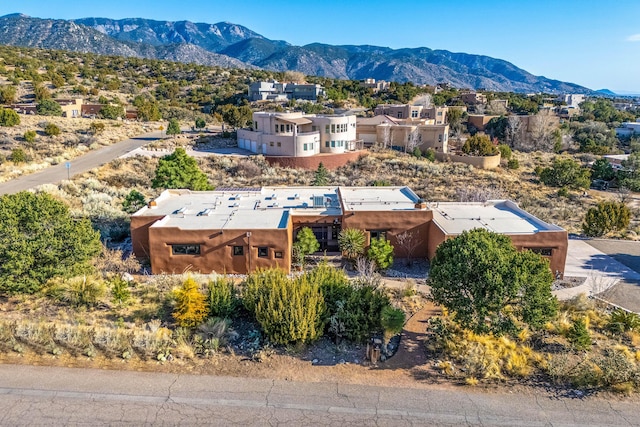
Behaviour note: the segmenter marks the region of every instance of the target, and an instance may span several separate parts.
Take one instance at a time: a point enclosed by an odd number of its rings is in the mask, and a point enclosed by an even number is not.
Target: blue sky
[[[297,46],[317,42],[333,44],[369,44],[395,48],[424,46],[430,48],[486,55],[506,60],[534,74],[583,85],[593,89],[607,88],[616,91],[640,92],[640,0],[595,1],[591,0],[488,0],[422,1],[336,0],[308,1],[261,0],[192,0],[170,1],[117,0],[74,2],[50,0],[23,0],[19,2],[0,2],[0,15],[17,12],[35,17],[65,19],[88,17],[125,18],[134,17],[173,21],[182,20],[212,23],[227,21],[245,26],[271,39],[285,40]]]

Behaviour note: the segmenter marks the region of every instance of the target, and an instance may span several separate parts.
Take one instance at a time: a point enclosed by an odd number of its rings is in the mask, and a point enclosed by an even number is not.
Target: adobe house
[[[549,259],[551,270],[560,277],[564,271],[568,243],[566,230],[546,223],[522,210],[513,202],[505,200],[482,203],[424,203],[409,187],[264,187],[247,189],[221,189],[214,191],[165,190],[159,197],[131,216],[131,233],[135,256],[150,260],[152,273],[179,273],[190,271],[244,274],[260,268],[277,267],[289,272],[291,268],[291,255],[297,232],[303,227],[310,227],[319,241],[321,251],[338,252],[338,234],[344,227],[365,230],[368,245],[371,238],[387,238],[394,247],[396,257],[408,256],[405,250],[398,242],[398,236],[408,231],[419,244],[411,256],[418,258],[432,258],[438,245],[446,239],[475,228],[483,228],[510,236],[516,248],[532,250]]]

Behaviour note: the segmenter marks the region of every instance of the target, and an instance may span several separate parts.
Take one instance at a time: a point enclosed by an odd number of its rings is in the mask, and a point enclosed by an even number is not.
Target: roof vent
[[[316,208],[320,208],[324,207],[324,196],[313,196],[312,201],[313,199],[313,207]]]
[[[186,207],[182,207],[177,210],[172,213],[174,214],[182,214],[186,211]]]
[[[213,209],[207,208],[205,209],[199,213],[198,212],[198,216],[207,216],[211,215]]]

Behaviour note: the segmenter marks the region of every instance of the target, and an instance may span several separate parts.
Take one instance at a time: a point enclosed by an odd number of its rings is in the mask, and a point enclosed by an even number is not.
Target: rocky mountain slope
[[[306,74],[346,79],[374,78],[400,82],[411,81],[417,84],[432,84],[447,82],[457,87],[476,88],[500,91],[580,93],[591,93],[591,90],[574,84],[533,75],[506,61],[485,56],[425,48],[395,49],[373,46],[335,46],[317,43],[301,46],[293,46],[286,42],[270,40],[242,26],[226,22],[214,24],[159,21],[137,18],[116,20],[104,18],[86,18],[73,21],[41,19],[18,14],[0,17],[0,43],[3,44],[161,59],[227,67],[256,67],[279,71],[299,71]]]

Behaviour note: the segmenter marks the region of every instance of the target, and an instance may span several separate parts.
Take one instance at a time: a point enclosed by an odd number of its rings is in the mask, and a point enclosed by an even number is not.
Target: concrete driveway
[[[601,251],[588,242],[590,241],[569,239],[567,259],[565,270],[565,276],[578,277],[582,277],[586,278],[585,282],[580,286],[554,291],[554,294],[560,299],[568,299],[585,292],[587,295],[600,293],[612,287],[621,281],[640,282],[640,273],[620,262],[613,257]]]

